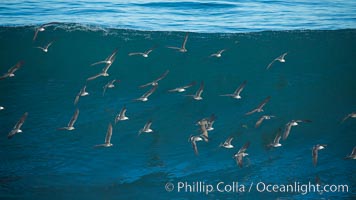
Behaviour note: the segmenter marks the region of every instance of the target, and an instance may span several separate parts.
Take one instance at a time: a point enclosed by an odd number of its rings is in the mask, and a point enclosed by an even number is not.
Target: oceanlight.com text
[[[298,193],[304,195],[311,193],[345,193],[349,192],[350,188],[347,184],[324,184],[322,185],[318,184],[314,184],[310,182],[306,183],[295,182],[288,184],[274,184],[262,182],[262,181],[254,183],[254,182],[249,183],[229,182],[225,182],[221,181],[213,184],[202,181],[188,182],[179,181],[175,183],[169,182],[165,184],[165,190],[169,192],[188,193],[204,193],[208,195],[210,193],[242,193],[249,192],[272,193]]]

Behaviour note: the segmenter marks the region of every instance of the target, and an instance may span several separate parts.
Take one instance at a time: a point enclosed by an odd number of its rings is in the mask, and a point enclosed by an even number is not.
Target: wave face
[[[169,1],[149,0],[127,1],[114,1],[110,0],[102,1],[93,0],[87,1],[59,1],[55,0],[37,1],[11,0],[3,0],[0,11],[0,24],[8,26],[19,25],[31,25],[45,23],[49,21],[58,21],[68,23],[77,23],[104,26],[110,28],[145,30],[154,31],[158,30],[163,31],[183,31],[206,32],[246,32],[270,30],[298,30],[303,29],[324,30],[347,29],[356,27],[356,2],[348,0],[326,0],[322,1],[316,0],[296,0],[292,1],[282,0],[258,0],[254,1],[246,0],[239,1],[231,0],[208,1],[196,0]]]
[[[16,72],[16,76],[1,81],[0,86],[1,95],[0,104],[6,108],[0,112],[0,158],[0,197],[7,199],[139,199],[143,197],[151,199],[220,198],[234,199],[279,198],[301,199],[334,198],[353,199],[355,190],[344,193],[311,193],[304,195],[297,193],[260,193],[255,190],[250,193],[212,193],[207,196],[203,193],[165,192],[165,182],[204,181],[208,183],[239,181],[244,184],[261,181],[278,184],[287,184],[297,181],[301,183],[313,182],[317,174],[324,184],[348,184],[350,188],[355,188],[355,163],[351,160],[343,160],[344,155],[350,154],[355,144],[356,121],[350,118],[340,125],[341,119],[356,108],[355,50],[356,30],[316,31],[294,31],[223,34],[189,33],[186,53],[177,52],[165,46],[179,46],[185,36],[184,32],[141,31],[109,29],[66,24],[50,27],[39,33],[36,41],[32,42],[35,27],[4,27],[0,29],[0,74],[4,73],[19,60],[24,60],[24,66]],[[191,144],[186,141],[190,135],[199,133],[196,121],[214,113],[217,117],[209,143],[198,142],[200,156],[195,156]],[[74,98],[89,77],[99,72],[103,67],[89,65],[105,58],[118,47],[116,60],[108,71],[110,77],[101,77],[87,83],[88,96],[81,98],[77,106],[73,106]],[[274,137],[279,128],[283,130],[286,123],[293,119],[308,119],[313,121],[293,128],[289,137],[280,148],[268,151],[264,148]],[[194,81],[206,83],[202,101],[196,101],[182,94],[168,93],[168,90]],[[123,106],[127,107],[128,121],[121,121],[113,127],[112,148],[94,149],[94,145],[104,142],[107,127]],[[131,101],[147,91],[138,87],[160,76],[169,69],[167,77],[160,81],[156,92],[144,103]],[[271,114],[277,117],[264,122],[261,127],[255,129],[254,124],[262,114],[244,115],[268,96],[272,98],[264,109],[264,114]],[[238,168],[231,156],[247,141],[251,142],[244,168]],[[23,133],[7,141],[6,135],[25,111],[29,116],[23,127]],[[55,130],[68,122],[77,107],[81,110],[73,132]],[[312,166],[311,151],[312,145],[325,143],[330,146],[319,152],[318,167]],[[239,100],[219,96],[233,91],[243,80],[248,80]],[[138,132],[150,118],[153,122],[152,127],[155,133],[138,136]],[[217,146],[229,136],[234,136],[233,144],[235,149],[222,149]],[[288,52],[285,63],[276,62],[268,71],[264,70],[270,62],[284,52]],[[148,58],[127,55],[131,52],[146,50],[155,46]],[[121,81],[113,88],[107,90],[103,97],[103,86],[113,78]],[[34,47],[45,44],[55,39],[47,54]],[[221,58],[209,57],[210,53],[226,48]],[[189,89],[185,94],[192,94],[197,90],[198,84]]]

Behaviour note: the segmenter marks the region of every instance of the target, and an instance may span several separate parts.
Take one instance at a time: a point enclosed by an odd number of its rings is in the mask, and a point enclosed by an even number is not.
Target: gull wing
[[[103,73],[99,73],[93,76],[88,78],[87,81],[90,81],[95,79],[101,76],[103,76]]]
[[[119,114],[121,116],[125,116],[126,110],[127,112],[126,106],[124,106],[121,110]]]
[[[274,59],[273,61],[269,63],[269,64],[266,68],[267,71],[273,64],[277,59]]]
[[[105,140],[105,144],[110,144],[112,133],[112,125],[113,124],[109,123],[107,131]]]
[[[255,128],[257,128],[261,125],[265,118],[265,116],[261,116],[257,122],[256,121]]]
[[[189,33],[186,33],[182,46],[182,50],[183,49],[187,48],[185,47],[188,39]]]
[[[314,146],[312,152],[313,163],[315,167],[317,165],[318,153],[318,151],[317,146]]]
[[[349,114],[344,117],[341,122],[342,123],[349,118],[354,114],[356,113],[356,112],[353,112]]]
[[[186,89],[195,85],[197,83],[194,81],[190,83],[187,85],[181,87],[185,89]]]
[[[169,71],[170,70],[166,70],[166,72],[160,76],[160,77],[155,80],[155,82],[157,82],[163,79],[168,75]]]
[[[50,23],[46,23],[40,26],[40,27],[44,28],[50,26],[60,24],[60,22],[48,22]]]
[[[78,102],[80,98],[80,91],[76,96],[74,101],[74,105],[76,105]]]
[[[198,90],[197,91],[195,95],[197,96],[201,96],[202,93],[204,89],[204,82],[202,81]]]
[[[245,143],[243,147],[242,146],[238,152],[238,154],[243,153],[245,152],[250,145],[250,142],[249,141]]]
[[[283,136],[283,140],[286,140],[288,137],[290,133],[292,125],[292,122],[288,122],[285,127],[285,130]]]
[[[152,96],[153,91],[154,93],[155,91],[156,90],[158,86],[157,85],[153,87],[143,95],[142,94],[142,98],[148,98],[151,94]]]
[[[118,51],[118,48],[115,48],[111,54],[111,55],[107,57],[106,61],[107,61],[111,60],[113,63],[113,59],[115,59],[115,57]]]
[[[264,101],[259,104],[258,109],[261,109],[269,102],[271,97],[269,95],[267,98],[263,100]]]
[[[199,154],[196,142],[194,139],[191,140],[192,146],[194,150],[195,155],[199,155]]]
[[[68,124],[68,127],[73,127],[78,117],[79,113],[79,109],[77,108],[71,119]]]
[[[224,144],[229,145],[231,145],[231,143],[233,139],[233,137],[229,136],[231,137],[227,138],[225,142],[224,143]]]
[[[280,141],[281,137],[280,133],[278,133],[275,138],[273,142],[274,144],[278,144]]]
[[[225,51],[227,50],[225,49],[220,50],[218,53],[221,54]]]
[[[113,63],[115,59],[116,58],[114,58],[111,63],[106,64],[106,65],[102,70],[103,73],[107,73],[107,72]]]
[[[249,112],[245,113],[245,115],[250,115],[258,111],[258,109],[255,109]]]
[[[20,61],[18,62],[12,67],[8,70],[8,73],[12,74],[10,73],[14,73],[20,68],[21,68],[24,63],[23,61]]]
[[[28,115],[28,112],[25,112],[20,119],[15,125],[11,131],[8,135],[8,139],[12,138],[17,132],[18,134],[18,129],[19,131],[21,127],[24,123]]]
[[[240,94],[246,85],[247,81],[245,81],[247,80],[243,81],[241,85],[234,91],[234,95],[239,96],[237,95],[241,95]]]
[[[150,53],[156,48],[154,47],[153,47],[148,50],[144,52],[144,53],[148,55]]]
[[[35,32],[33,37],[33,41],[35,41],[37,37],[39,30],[39,28],[37,28]]]
[[[16,124],[14,127],[14,129],[20,129],[22,125],[23,125],[28,115],[28,112],[25,112],[20,119]]]
[[[152,124],[152,120],[149,120],[145,125],[143,129],[146,130],[150,129],[150,128]]]
[[[139,55],[143,55],[145,53],[139,52],[134,52],[127,54],[130,56]]]
[[[238,166],[241,168],[243,167],[243,158],[242,154],[237,154],[236,159],[235,157]]]
[[[90,65],[93,66],[100,64],[105,63],[106,63],[105,59],[104,61],[99,61],[92,64]]]
[[[285,57],[288,53],[287,51],[286,53],[284,53],[277,58],[279,59],[284,59]]]
[[[178,50],[182,49],[178,47],[169,46],[167,48]]]

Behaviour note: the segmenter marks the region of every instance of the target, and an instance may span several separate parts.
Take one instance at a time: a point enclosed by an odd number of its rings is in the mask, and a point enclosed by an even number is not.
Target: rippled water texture
[[[212,32],[246,32],[266,30],[327,29],[333,29],[356,28],[356,1],[348,0],[343,0],[339,1],[329,0],[320,1],[316,0],[275,1],[267,0],[262,0],[252,1],[248,0],[236,1],[232,0],[212,1],[158,1],[154,0],[122,1],[99,1],[95,0],[85,1],[61,1],[53,0],[35,1],[13,0],[3,0],[0,6],[0,25],[26,25],[39,24],[50,21],[55,21],[96,25],[114,28],[122,28],[144,30],[177,31]]]

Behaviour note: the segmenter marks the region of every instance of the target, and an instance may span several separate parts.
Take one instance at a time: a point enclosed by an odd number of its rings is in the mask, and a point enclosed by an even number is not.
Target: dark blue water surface
[[[184,0],[180,1],[140,0],[133,1],[93,0],[86,1],[52,0],[35,1],[27,0],[2,0],[0,7],[0,25],[28,25],[39,24],[51,21],[55,21],[96,25],[107,27],[142,30],[212,32],[246,32],[266,30],[288,30],[305,29],[324,30],[350,28],[355,28],[356,24],[356,1],[348,0],[325,0],[321,1],[317,0],[295,0],[291,1],[285,0],[258,0],[254,1],[248,0],[206,0]]]
[[[139,1],[133,2],[85,1],[3,1],[0,6],[0,75],[6,73],[9,68],[22,59],[25,63],[12,77],[0,81],[0,105],[6,108],[0,112],[0,199],[352,199],[356,198],[355,161],[342,159],[356,146],[356,119],[351,118],[341,123],[342,118],[356,109],[356,56],[355,1],[185,1],[178,3],[171,1]],[[316,176],[323,185],[348,185],[348,191],[325,192],[282,191],[270,192],[257,190],[257,183],[284,185],[316,184]],[[209,132],[210,142],[198,142],[199,156],[195,155],[187,137],[200,133],[196,121],[212,114],[217,116],[213,131]],[[279,129],[283,131],[286,123],[293,119],[308,119],[312,121],[293,128],[287,140],[281,142],[283,147],[267,150],[265,146],[273,140]],[[103,143],[108,125],[124,105],[127,109],[129,119],[113,126],[112,148],[92,148],[97,144]],[[87,78],[99,72],[103,66],[89,66],[94,62],[104,59],[117,47],[117,57],[108,72],[110,76],[86,82]],[[162,75],[168,69],[168,76],[159,82],[159,86],[146,103],[133,101],[148,90],[138,87]],[[243,168],[239,168],[232,157],[247,141],[251,141]],[[30,113],[22,128],[23,132],[8,140],[7,135],[25,111]],[[56,129],[67,124],[77,107],[81,111],[73,131],[60,131]],[[245,79],[247,83],[240,100],[219,96],[234,91]],[[256,107],[267,96],[272,97],[262,112],[245,117],[245,113]],[[40,24],[51,21],[65,22],[47,28],[33,41],[34,32]],[[327,144],[326,149],[320,150],[317,167],[312,164],[312,147],[317,144]],[[202,101],[196,101],[184,94],[194,94],[202,80],[205,84]],[[216,185],[221,182],[220,186],[238,182],[241,191],[218,191]],[[188,30],[187,53],[176,52],[166,46],[180,46]],[[169,93],[168,90],[192,82],[199,83],[183,93]],[[77,105],[73,105],[74,98],[85,83],[90,95],[81,98]],[[255,129],[255,122],[265,113],[277,116]],[[138,136],[138,132],[150,118],[154,132]],[[144,51],[155,46],[148,58],[127,55],[131,52]],[[270,69],[265,69],[273,59],[288,51],[285,63],[275,62]],[[219,148],[219,144],[232,135],[234,149]],[[120,81],[103,96],[103,86],[113,78]],[[35,47],[54,41],[47,54]],[[226,49],[221,58],[209,57],[219,49]],[[216,189],[208,194],[202,189],[211,186]],[[183,184],[192,186],[178,189]]]

